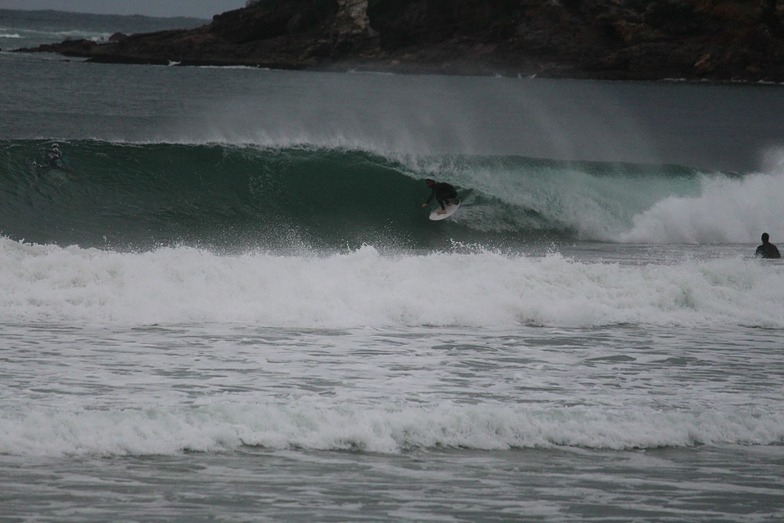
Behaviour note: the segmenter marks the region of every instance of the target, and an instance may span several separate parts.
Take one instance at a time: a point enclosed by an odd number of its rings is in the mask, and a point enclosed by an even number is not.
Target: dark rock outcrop
[[[114,35],[108,42],[70,41],[34,49],[105,62],[142,63],[179,63],[185,65],[249,65],[276,68],[336,70],[364,70],[456,74],[488,74],[609,79],[656,80],[666,78],[724,81],[784,81],[784,0],[256,0],[244,8],[216,15],[210,24],[195,29],[131,35]]]

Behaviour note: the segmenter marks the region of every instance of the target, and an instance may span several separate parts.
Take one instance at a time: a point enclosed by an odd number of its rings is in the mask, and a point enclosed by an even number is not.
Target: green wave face
[[[13,239],[36,243],[124,249],[146,249],[166,245],[186,245],[214,249],[344,249],[366,244],[393,249],[445,249],[461,243],[488,246],[535,244],[574,239],[607,241],[628,228],[634,216],[667,196],[693,194],[699,187],[699,173],[678,167],[607,164],[575,164],[518,157],[390,157],[364,151],[307,147],[263,148],[244,146],[112,143],[97,141],[63,141],[63,163],[56,167],[41,167],[52,141],[16,140],[0,142],[1,196],[0,233]],[[430,193],[422,181],[428,176],[456,185],[464,203],[454,219],[439,223],[430,222],[421,204]]]

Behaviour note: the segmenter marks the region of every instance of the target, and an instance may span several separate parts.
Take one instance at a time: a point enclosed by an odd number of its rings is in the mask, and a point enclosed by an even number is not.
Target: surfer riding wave
[[[427,187],[431,189],[431,193],[427,200],[422,205],[423,208],[428,206],[434,197],[441,208],[436,214],[446,214],[446,206],[459,204],[459,199],[455,187],[448,183],[442,182],[437,182],[433,179],[429,178],[425,180]]]

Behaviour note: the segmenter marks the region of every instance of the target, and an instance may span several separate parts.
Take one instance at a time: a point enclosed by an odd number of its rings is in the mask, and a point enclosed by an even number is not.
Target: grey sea
[[[526,78],[275,71],[260,69],[95,64],[57,56],[13,52],[17,48],[74,37],[104,39],[116,31],[159,30],[172,21],[0,10],[0,487],[0,521],[136,521],[601,521],[776,522],[784,520],[784,264],[753,256],[762,232],[784,245],[784,88],[777,85],[603,82]],[[428,221],[426,177],[454,184],[463,203],[455,216],[441,222]]]

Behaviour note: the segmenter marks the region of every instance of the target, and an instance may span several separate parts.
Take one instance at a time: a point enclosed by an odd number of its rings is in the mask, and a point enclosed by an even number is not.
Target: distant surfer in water
[[[781,258],[779,251],[775,245],[769,242],[769,234],[764,232],[761,237],[762,244],[757,247],[755,254],[757,256],[764,258],[776,259]]]
[[[33,165],[36,167],[63,168],[63,158],[61,150],[59,144],[54,143],[49,151],[47,151],[45,155],[43,164],[39,164],[33,160]]]
[[[63,159],[59,144],[54,143],[46,157],[46,163],[51,167],[60,167]]]
[[[75,179],[73,172],[67,166],[58,143],[54,143],[44,156],[43,163],[39,163],[35,161],[32,162],[33,170],[32,185],[37,186],[40,181],[44,179],[49,183],[57,186],[61,185],[69,180]]]
[[[441,207],[437,214],[446,214],[446,205],[457,205],[459,201],[457,192],[453,185],[443,182],[437,182],[434,180],[429,178],[425,180],[427,187],[431,189],[431,193],[426,202],[422,204],[422,208],[427,207],[434,197]]]

